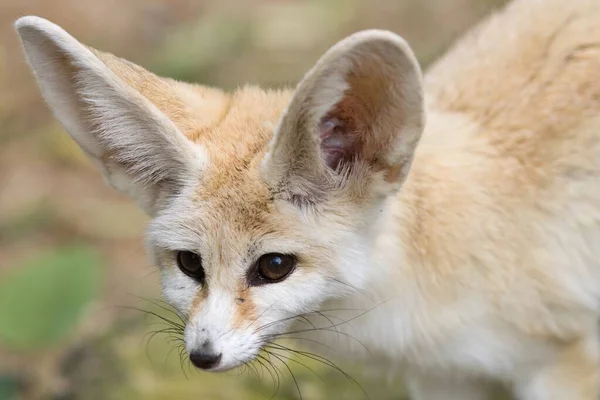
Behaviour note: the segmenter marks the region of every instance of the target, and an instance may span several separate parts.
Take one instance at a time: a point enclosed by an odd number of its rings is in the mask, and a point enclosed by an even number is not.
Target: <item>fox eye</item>
[[[256,286],[267,283],[275,283],[283,280],[292,273],[296,265],[296,258],[291,255],[276,253],[270,253],[261,256],[257,262],[254,274],[253,275],[250,280],[250,284]]]
[[[177,263],[180,270],[187,275],[191,277],[203,285],[205,278],[205,273],[202,265],[202,261],[201,256],[193,252],[189,251],[177,251]]]

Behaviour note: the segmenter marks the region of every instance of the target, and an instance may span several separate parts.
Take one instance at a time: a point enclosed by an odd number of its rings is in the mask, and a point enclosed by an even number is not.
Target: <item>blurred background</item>
[[[150,399],[270,399],[276,389],[268,372],[238,371],[218,375],[192,371],[168,335],[158,334],[150,340],[152,332],[165,327],[159,317],[170,315],[161,307],[158,275],[145,257],[142,236],[145,218],[129,201],[108,188],[45,108],[20,49],[12,24],[17,17],[29,14],[39,15],[58,23],[84,43],[134,61],[156,73],[183,80],[200,82],[231,90],[248,82],[270,87],[295,84],[325,49],[346,35],[364,28],[386,28],[401,34],[411,43],[424,68],[461,34],[483,16],[503,4],[505,0],[196,0],[0,0],[0,399]],[[303,399],[367,399],[362,390],[335,369],[305,360],[306,367],[290,363]],[[382,371],[368,364],[339,366],[356,379],[372,399],[406,399],[400,382],[394,379],[394,371]],[[299,399],[298,389],[286,369],[275,399]],[[156,312],[156,317],[133,308]]]

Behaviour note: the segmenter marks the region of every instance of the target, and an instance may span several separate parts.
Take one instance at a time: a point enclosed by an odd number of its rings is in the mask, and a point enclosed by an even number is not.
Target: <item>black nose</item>
[[[189,356],[191,361],[197,368],[204,369],[210,369],[216,366],[220,361],[223,353],[216,354],[208,352],[198,351],[193,351]]]

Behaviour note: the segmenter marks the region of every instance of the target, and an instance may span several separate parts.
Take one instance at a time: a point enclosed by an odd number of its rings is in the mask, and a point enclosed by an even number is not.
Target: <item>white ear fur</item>
[[[368,30],[354,34],[339,42],[327,51],[299,84],[287,110],[282,117],[264,164],[267,177],[274,185],[292,186],[294,190],[301,192],[311,191],[307,186],[314,186],[340,168],[346,171],[354,164],[367,165],[373,172],[382,171],[386,182],[397,188],[407,175],[415,148],[420,138],[424,125],[424,112],[421,70],[413,52],[405,41],[394,33],[377,30]]]
[[[28,60],[46,101],[55,115],[73,138],[100,168],[109,182],[118,189],[135,198],[145,211],[151,214],[155,213],[169,190],[175,192],[186,176],[193,175],[198,155],[193,145],[177,128],[174,123],[145,97],[122,80],[97,57],[92,50],[80,43],[57,25],[38,17],[21,17],[15,24]]]

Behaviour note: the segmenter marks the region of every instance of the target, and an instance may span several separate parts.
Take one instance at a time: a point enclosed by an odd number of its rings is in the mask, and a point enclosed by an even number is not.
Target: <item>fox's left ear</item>
[[[287,109],[281,119],[263,166],[267,180],[279,190],[295,198],[310,199],[329,185],[352,184],[352,180],[361,180],[358,185],[365,188],[365,178],[387,193],[398,188],[408,173],[415,148],[420,138],[424,124],[424,110],[421,71],[413,52],[402,38],[388,31],[369,30],[353,34],[335,45],[323,56],[299,84]]]

